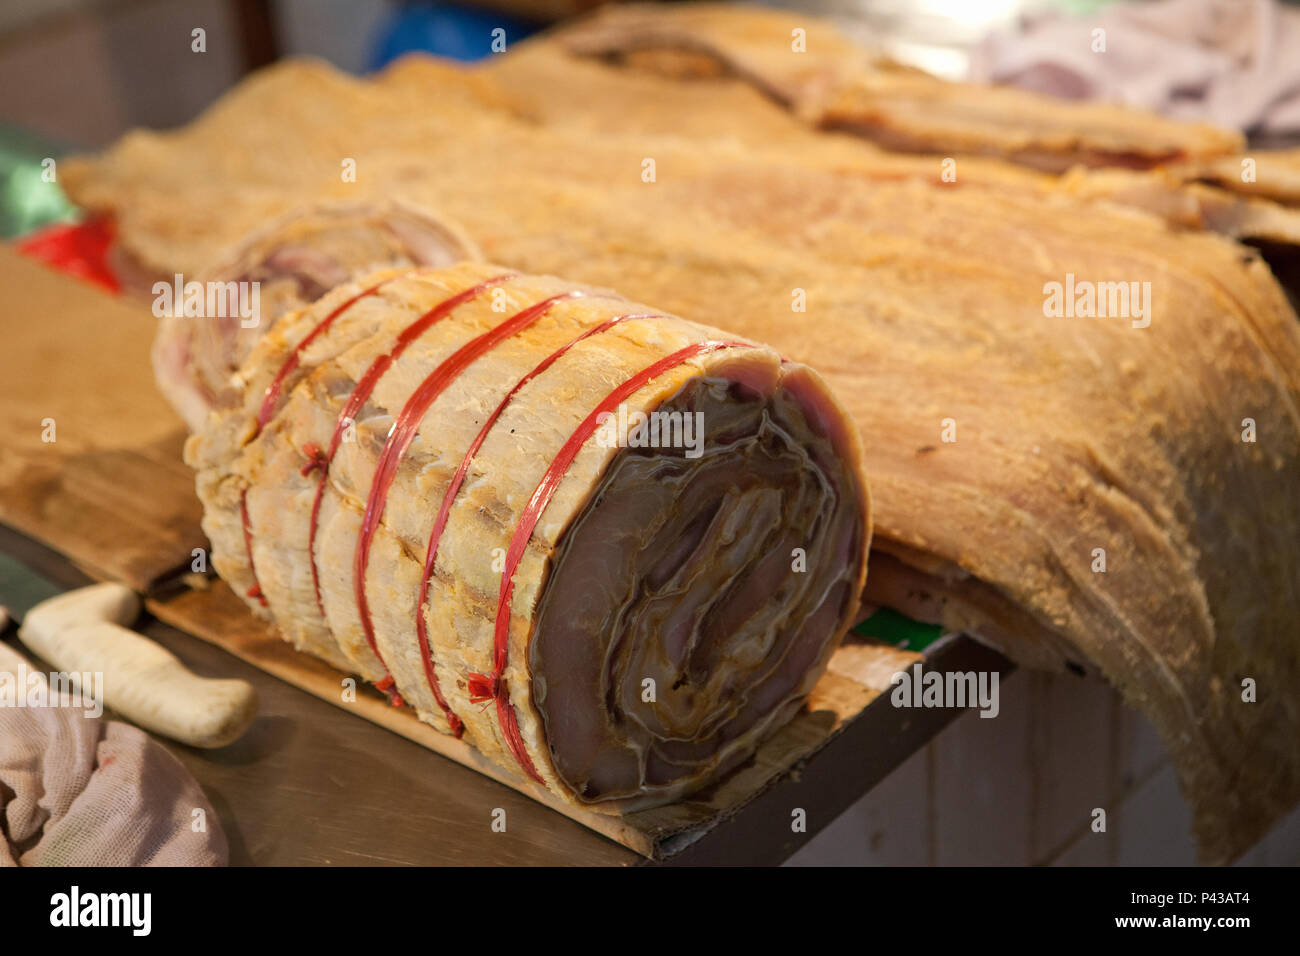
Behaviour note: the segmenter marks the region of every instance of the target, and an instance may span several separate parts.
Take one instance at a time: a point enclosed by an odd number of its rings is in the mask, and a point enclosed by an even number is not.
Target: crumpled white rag
[[[0,866],[187,866],[224,865],[228,858],[227,842],[214,810],[191,775],[166,748],[132,725],[87,715],[83,706],[0,706],[0,838]],[[10,648],[0,643],[0,674],[21,675],[36,670]]]

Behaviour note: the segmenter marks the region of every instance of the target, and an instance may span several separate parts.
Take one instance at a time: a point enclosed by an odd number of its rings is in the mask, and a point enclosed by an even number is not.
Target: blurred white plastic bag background
[[[1083,17],[1053,13],[1029,18],[1016,30],[994,33],[976,48],[971,63],[971,80],[1006,83],[1057,96],[1098,99],[1151,109],[1175,118],[1207,121],[1253,133],[1300,134],[1300,8],[1282,5],[1275,0],[1158,0],[1151,2],[1117,4]]]

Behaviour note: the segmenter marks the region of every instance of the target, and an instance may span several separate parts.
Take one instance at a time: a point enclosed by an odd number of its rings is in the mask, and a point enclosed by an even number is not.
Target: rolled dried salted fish
[[[613,810],[671,800],[703,785],[743,759],[801,706],[855,613],[865,575],[869,509],[858,434],[816,374],[759,345],[627,301],[612,293],[469,262],[443,271],[384,271],[336,290],[302,313],[284,318],[254,349],[239,373],[240,403],[217,411],[189,442],[216,568],[296,645],[389,689],[435,728],[464,736],[485,754],[571,800]]]
[[[441,266],[479,257],[476,246],[456,227],[414,205],[393,200],[363,202],[323,202],[299,209],[246,237],[219,262],[193,281],[200,290],[217,289],[223,306],[237,296],[242,306],[249,295],[239,290],[256,287],[255,310],[215,309],[195,309],[187,309],[177,293],[160,316],[152,354],[156,380],[165,396],[193,431],[198,428],[255,341],[283,315],[306,305],[350,278],[382,268],[412,265]],[[172,282],[165,280],[153,288],[167,293]],[[174,282],[181,287],[184,277],[175,276]]]

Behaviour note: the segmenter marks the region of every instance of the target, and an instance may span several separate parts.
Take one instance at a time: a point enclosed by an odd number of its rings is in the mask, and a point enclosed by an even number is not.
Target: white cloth
[[[977,82],[999,82],[1071,99],[1091,98],[1151,109],[1174,118],[1205,121],[1253,132],[1279,134],[1300,131],[1300,10],[1271,0],[1158,0],[1148,3],[1122,3],[1082,18],[1053,14],[1027,19],[1018,32],[992,34],[973,53],[970,78]],[[1105,30],[1105,52],[1094,52],[1096,29]]]
[[[227,843],[215,813],[193,777],[167,749],[134,726],[88,715],[82,706],[0,706],[0,866],[187,866],[224,865],[228,860]],[[14,651],[0,644],[0,674],[23,675],[31,671]]]

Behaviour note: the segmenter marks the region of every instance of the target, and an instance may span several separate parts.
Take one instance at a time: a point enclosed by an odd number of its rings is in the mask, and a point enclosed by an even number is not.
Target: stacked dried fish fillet
[[[565,47],[576,54],[601,57],[668,76],[710,78],[731,74],[751,83],[814,125],[853,132],[892,150],[967,156],[988,155],[1053,173],[1075,165],[1144,168],[1176,161],[1211,159],[1241,151],[1243,140],[1239,134],[1206,124],[1181,123],[1124,107],[1063,101],[1015,89],[943,82],[921,72],[874,61],[829,24],[794,11],[767,11],[727,4],[694,4],[667,10],[656,4],[609,5],[560,36]]]
[[[1250,150],[1242,155],[1190,163],[1172,167],[1170,173],[1185,181],[1210,183],[1231,191],[1274,201],[1289,207],[1300,206],[1300,149]]]
[[[799,709],[856,612],[864,577],[870,518],[858,435],[815,374],[767,349],[596,290],[485,265],[463,264],[445,270],[380,271],[334,291],[311,308],[283,319],[259,342],[237,375],[238,402],[213,414],[186,447],[196,470],[215,567],[296,646],[396,692],[428,722],[569,800],[614,810],[665,802],[697,789],[743,759]]]
[[[1078,195],[1147,210],[1180,227],[1203,228],[1241,239],[1300,246],[1300,209],[1295,208],[1296,151],[1256,151],[1243,175],[1240,134],[1211,126],[1173,121],[1124,107],[1056,100],[1020,90],[949,83],[893,64],[873,60],[830,25],[799,13],[710,4],[676,7],[631,4],[603,8],[596,15],[560,32],[553,42],[535,42],[490,66],[503,90],[502,103],[523,117],[602,130],[671,132],[693,138],[732,139],[819,165],[848,169],[864,163],[881,173],[877,148],[936,156],[930,165],[899,166],[898,175],[958,176],[964,182],[998,182],[1027,190],[1052,188],[1054,174],[1072,171],[1061,187]],[[421,70],[417,61],[395,67],[392,79]]]
[[[684,136],[645,98],[594,97],[590,111],[566,123],[538,77],[508,55],[483,71],[413,60],[370,82],[357,82],[315,65],[287,64],[252,78],[198,123],[171,135],[135,133],[103,157],[64,169],[77,201],[115,218],[132,253],[162,269],[199,266],[246,229],[301,202],[327,196],[411,198],[458,220],[491,261],[605,286],[769,345],[822,373],[865,437],[876,527],[868,595],[923,618],[970,630],[1028,664],[1057,668],[1070,660],[1101,671],[1161,729],[1196,811],[1196,827],[1207,859],[1230,859],[1300,798],[1300,652],[1296,647],[1300,608],[1300,332],[1295,315],[1260,257],[1232,240],[1183,228],[1181,217],[1088,200],[1086,190],[1009,167],[959,156],[957,182],[943,182],[932,159],[884,155],[845,137],[793,129],[783,109],[722,80],[728,104],[789,135],[765,147],[745,140],[740,120],[717,137],[690,123]],[[1133,293],[1119,312],[1045,314],[1050,287],[1081,284]],[[677,104],[707,99],[705,84],[639,76],[632,83]],[[341,158],[357,160],[357,182],[339,183]],[[560,60],[539,56],[531,61],[557,76]],[[1258,701],[1242,700],[1244,678],[1258,684]],[[618,76],[618,68],[585,61],[583,68]]]

